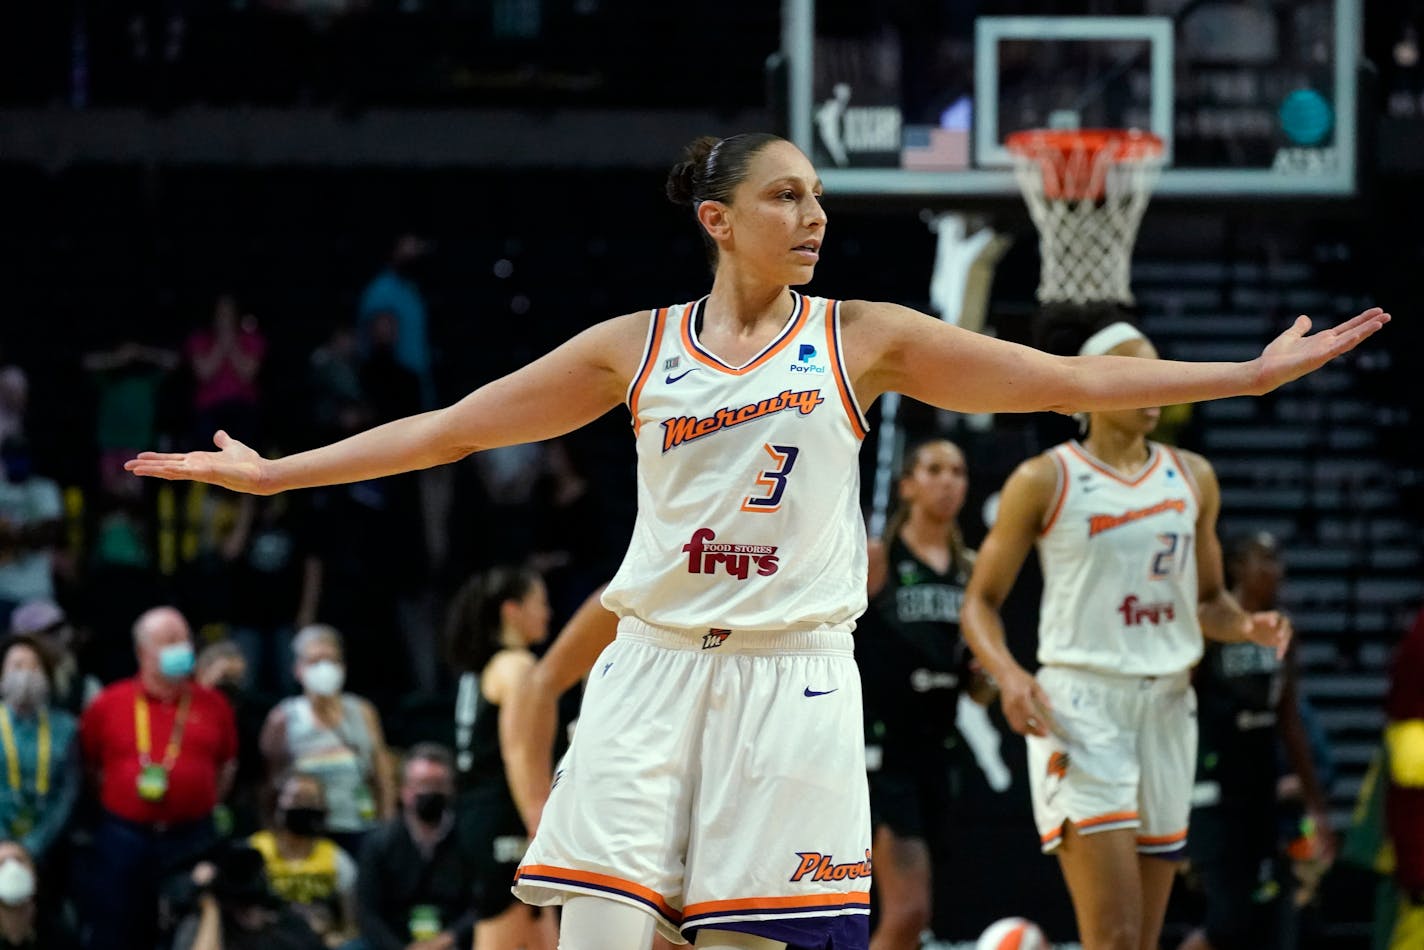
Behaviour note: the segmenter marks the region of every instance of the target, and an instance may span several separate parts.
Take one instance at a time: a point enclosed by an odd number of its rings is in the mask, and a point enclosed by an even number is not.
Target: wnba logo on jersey
[[[1142,603],[1136,595],[1128,595],[1116,610],[1123,615],[1125,626],[1138,626],[1147,623],[1155,625],[1173,621],[1175,617],[1175,605],[1170,602]]]
[[[835,865],[833,855],[816,852],[800,852],[796,855],[801,861],[789,881],[798,883],[809,874],[811,881],[850,880],[870,877],[872,873],[871,853],[866,849],[863,861]]]
[[[779,567],[778,548],[773,545],[753,545],[722,542],[715,543],[716,535],[712,529],[705,527],[694,532],[688,544],[683,546],[682,551],[688,554],[688,573],[693,574],[715,574],[719,564],[725,569],[726,573],[741,580],[747,579],[753,566],[759,576],[769,576],[776,573]]]

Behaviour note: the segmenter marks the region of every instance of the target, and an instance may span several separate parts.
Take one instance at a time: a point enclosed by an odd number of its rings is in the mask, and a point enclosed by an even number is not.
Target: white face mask
[[[49,686],[44,674],[37,670],[27,669],[11,669],[0,676],[0,697],[7,704],[13,707],[23,707],[33,709],[45,704],[48,700]]]
[[[0,901],[9,906],[18,906],[34,898],[36,883],[34,874],[24,863],[14,858],[9,858],[0,863]]]
[[[344,665],[333,661],[323,660],[305,667],[302,676],[302,682],[305,688],[317,696],[332,696],[340,692],[344,684]]]

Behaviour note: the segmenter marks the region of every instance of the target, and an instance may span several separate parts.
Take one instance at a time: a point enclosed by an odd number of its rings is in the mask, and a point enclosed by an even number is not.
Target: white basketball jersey
[[[609,610],[659,626],[688,629],[780,630],[852,623],[866,608],[866,541],[860,508],[858,448],[868,428],[848,384],[840,347],[838,303],[793,293],[794,309],[783,331],[743,367],[730,367],[698,344],[697,322],[706,300],[655,311],[642,365],[628,392],[638,456],[638,512],[628,553],[602,598]]]
[[[1195,664],[1202,656],[1203,642],[1197,616],[1196,525],[1200,502],[1192,479],[1173,450],[1151,442],[1145,467],[1129,479],[1091,456],[1076,440],[1049,450],[1058,467],[1059,493],[1038,545],[1044,581],[1039,633],[1038,662],[1134,676],[1156,676],[1179,672]]]

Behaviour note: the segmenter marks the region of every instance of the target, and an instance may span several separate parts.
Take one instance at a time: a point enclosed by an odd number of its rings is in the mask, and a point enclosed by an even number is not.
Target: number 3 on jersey
[[[765,494],[747,496],[741,507],[741,511],[767,513],[779,510],[782,496],[786,488],[788,478],[798,457],[799,449],[794,446],[764,444],[763,448],[773,460],[773,467],[761,472],[755,481],[757,487],[764,490]]]

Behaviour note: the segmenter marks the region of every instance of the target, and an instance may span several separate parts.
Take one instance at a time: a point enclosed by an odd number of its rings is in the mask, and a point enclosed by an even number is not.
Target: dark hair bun
[[[666,184],[666,193],[669,200],[675,204],[689,206],[693,203],[695,164],[690,161],[683,161],[674,165],[668,176]]]
[[[669,199],[676,204],[691,205],[696,202],[696,182],[699,177],[705,182],[708,174],[707,163],[712,152],[722,140],[711,136],[703,136],[689,143],[684,150],[685,160],[676,164],[669,175],[666,188]]]

